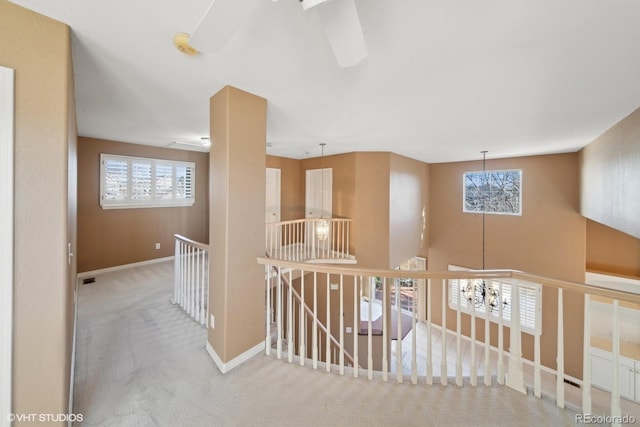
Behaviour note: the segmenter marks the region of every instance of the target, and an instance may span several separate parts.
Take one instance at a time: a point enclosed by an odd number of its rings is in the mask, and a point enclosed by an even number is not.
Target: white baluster
[[[328,272],[326,275],[326,331],[326,353],[325,357],[326,365],[326,371],[330,373],[331,367],[331,343],[330,339],[331,335],[331,318],[330,303],[331,299],[330,290],[330,276]]]
[[[181,256],[180,254],[181,262],[181,292],[180,305],[184,311],[186,307],[186,268],[185,246],[183,242],[181,245]]]
[[[359,371],[358,348],[358,338],[360,329],[359,312],[359,308],[358,281],[362,282],[362,276],[353,276],[353,299],[354,303],[353,310],[353,327],[352,331],[353,335],[353,348],[354,370],[353,372],[354,378],[358,378]]]
[[[372,311],[373,299],[375,295],[375,288],[372,284],[371,280],[375,278],[368,278],[369,282],[368,283],[369,289],[368,296],[369,294],[368,307],[368,330],[367,335],[368,339],[367,343],[368,347],[368,379],[371,380],[373,376],[373,366],[372,343]]]
[[[293,339],[294,335],[293,306],[293,302],[292,269],[289,269],[288,284],[288,290],[287,313],[287,325],[288,347],[288,362],[291,363],[293,362],[294,348],[294,343]]]
[[[350,247],[349,238],[350,238],[349,234],[350,230],[350,222],[348,222],[347,225],[347,230],[346,243],[347,257],[349,257],[350,253]]]
[[[432,350],[432,314],[431,283],[431,279],[428,279],[427,282],[427,339],[426,364],[426,383],[431,386],[433,382]]]
[[[585,293],[584,300],[584,323],[583,330],[584,328],[583,347],[583,373],[582,396],[582,414],[591,414],[592,407],[591,396],[591,369],[590,346],[590,339],[591,335],[590,330],[591,323],[590,306],[590,295]]]
[[[620,333],[619,322],[619,300],[615,299],[613,300],[612,339],[612,365],[613,363],[612,376],[611,407],[611,417],[621,417],[620,387],[619,380]],[[613,422],[612,426],[620,426],[620,423]]]
[[[199,322],[200,320],[200,306],[199,308],[200,296],[199,294],[200,290],[200,254],[201,250],[199,248],[195,248],[194,255],[195,258],[194,263],[195,272],[194,291],[194,316],[196,321]]]
[[[462,291],[461,291],[463,283],[462,279],[458,279],[458,290],[456,300],[457,300],[456,313],[456,386],[463,386],[462,358],[461,345],[461,299]]]
[[[178,302],[179,288],[179,274],[180,276],[179,259],[180,242],[177,238],[175,241],[174,248],[174,290],[173,295],[172,304],[176,304]]]
[[[447,345],[446,322],[446,310],[447,288],[448,280],[442,279],[441,313],[442,315],[441,321],[442,331],[441,329],[442,337],[442,351],[441,358],[442,356],[441,367],[441,384],[446,386],[448,382],[447,379],[448,379],[447,362],[447,353],[446,349]]]
[[[540,398],[541,396],[541,350],[540,335],[536,333],[534,336],[534,396]]]
[[[491,313],[489,309],[485,311],[486,316],[484,322],[484,335],[485,340],[484,341],[484,385],[490,386],[492,382],[491,378],[490,357],[490,319]],[[493,283],[490,284],[493,286]]]
[[[313,317],[312,340],[312,363],[313,369],[317,369],[318,363],[318,330],[317,307],[317,274],[318,273],[314,272],[313,295]]]
[[[341,247],[340,256],[341,258],[345,258],[345,252],[346,254],[345,247],[345,239],[346,231],[345,233],[347,223],[345,222],[347,221],[342,221],[341,224]]]
[[[563,340],[564,333],[563,310],[563,289],[558,287],[558,307],[557,311],[558,315],[557,326],[557,362],[556,385],[556,394],[557,406],[564,409],[564,338]]]
[[[503,386],[505,377],[504,370],[504,350],[503,309],[504,302],[503,291],[503,282],[501,279],[499,282],[499,293],[500,297],[499,310],[498,333],[498,351],[497,374],[497,383]]]
[[[192,309],[192,246],[187,244],[187,277],[186,281],[187,285],[187,292],[186,311],[191,317],[193,312]]]
[[[207,314],[208,308],[208,285],[209,281],[208,276],[208,251],[204,250],[202,255],[203,259],[202,266],[202,281],[201,304],[201,309],[203,321],[206,327],[208,328],[208,318]]]
[[[299,311],[300,309],[299,318],[299,351],[300,359],[299,361],[301,366],[304,366],[306,357],[306,348],[305,344],[306,340],[306,324],[305,319],[306,319],[304,307],[305,307],[305,289],[304,280],[305,276],[304,271],[301,271],[301,301],[299,305]]]
[[[397,323],[396,338],[396,378],[398,383],[403,383],[403,375],[402,352],[402,341],[401,337],[402,333],[401,302],[400,300],[401,296],[400,289],[401,283],[398,278],[394,279],[396,300],[396,309]]]
[[[277,342],[276,355],[279,360],[282,356],[282,339],[283,335],[282,314],[282,282],[281,269],[279,266],[277,271],[276,294],[276,314],[277,336]]]
[[[266,328],[265,335],[265,351],[266,355],[270,355],[271,351],[271,336],[270,332],[271,326],[271,281],[272,280],[271,273],[271,265],[265,265],[266,298],[265,321]]]
[[[388,350],[389,342],[388,338],[387,321],[388,321],[387,316],[389,305],[388,306],[387,289],[387,277],[382,278],[383,288],[383,303],[382,305],[383,309],[382,313],[383,319],[383,327],[382,342],[383,346],[382,359],[382,373],[383,381],[388,381],[388,370],[389,366],[388,359]]]
[[[206,293],[203,297],[203,305],[205,308],[205,323],[208,329],[209,325],[209,304],[208,300],[210,292],[209,283],[209,276],[210,278],[209,269],[209,253],[210,252],[206,251],[204,257],[205,255],[205,262],[203,268],[203,272],[205,276],[205,282],[203,285]]]
[[[340,274],[339,290],[340,294],[340,327],[339,342],[340,346],[339,351],[339,365],[340,375],[344,375],[344,309],[343,276],[344,275]]]
[[[521,351],[521,330],[520,317],[519,286],[517,281],[512,281],[511,300],[511,314],[510,337],[509,362],[508,365],[508,374],[506,378],[506,385],[513,389],[526,394],[526,390],[524,386]]]
[[[417,311],[416,304],[417,306],[418,297],[416,289],[416,284],[417,280],[413,278],[412,283],[412,384],[417,384],[417,340],[416,321]]]
[[[476,316],[475,295],[476,291],[475,287],[477,283],[473,282],[473,293],[474,297],[471,303],[471,344],[470,342],[471,348],[470,375],[470,383],[473,387],[477,385],[477,374],[476,351]]]

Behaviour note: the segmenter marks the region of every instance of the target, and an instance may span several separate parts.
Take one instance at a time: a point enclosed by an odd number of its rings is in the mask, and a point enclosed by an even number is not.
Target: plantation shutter
[[[107,200],[116,200],[116,201],[129,199],[128,198],[128,161],[112,159],[103,161],[104,176],[103,193],[103,198]]]
[[[521,328],[523,332],[534,335],[541,333],[541,289],[539,284],[531,283],[524,283],[518,282],[520,315]],[[448,304],[451,309],[457,310],[459,301],[461,311],[468,314],[472,314],[472,303],[462,296],[462,290],[470,283],[475,283],[479,284],[480,280],[454,279],[449,280],[448,293]],[[486,286],[501,290],[501,301],[506,299],[507,304],[503,305],[502,312],[503,320],[504,324],[508,326],[511,321],[512,306],[510,302],[512,301],[512,284],[506,281],[496,280],[486,280]],[[499,323],[500,311],[498,307],[490,311],[484,304],[475,308],[475,313],[477,317],[484,318],[489,318],[490,322]],[[449,266],[449,270],[454,271],[459,271],[470,270],[465,268],[454,266]]]
[[[195,164],[191,162],[185,162],[101,154],[100,183],[100,203],[103,209],[153,207],[184,206],[192,206],[195,201]]]

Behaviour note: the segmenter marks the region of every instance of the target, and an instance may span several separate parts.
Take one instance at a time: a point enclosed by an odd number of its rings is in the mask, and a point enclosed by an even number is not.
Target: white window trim
[[[127,156],[107,154],[102,153],[100,156],[100,204],[103,209],[155,208],[158,207],[179,207],[192,206],[195,202],[195,163],[171,160]],[[129,165],[133,162],[151,163],[151,198],[146,200],[134,200],[130,199],[122,200],[105,200],[105,181],[106,177],[105,168],[105,162],[111,160],[127,161]],[[156,177],[155,174],[157,165],[169,165],[173,166],[175,172],[175,167],[179,166],[191,168],[191,197],[182,199],[157,199],[155,196],[156,187],[155,182]],[[130,185],[129,187],[129,198],[130,196]]]
[[[525,282],[518,281],[516,285],[518,289],[527,290],[533,290],[537,299],[534,303],[535,321],[535,326],[532,328],[528,326],[523,318],[527,315],[522,309],[522,305],[524,294],[520,292],[520,301],[521,331],[530,335],[541,335],[542,302],[541,285],[537,283]],[[462,298],[458,279],[451,279],[447,291],[447,299],[449,308],[453,310],[458,310],[458,298]],[[508,288],[510,296],[513,283],[510,279],[498,280],[490,279],[498,287],[501,281],[503,290]],[[497,309],[490,313],[489,322],[499,324],[499,312]],[[487,319],[487,312],[482,308],[476,308],[475,313],[477,318]],[[449,271],[467,271],[472,269],[454,265],[448,265]],[[461,305],[460,311],[470,315],[472,314],[472,305]],[[505,314],[503,311],[503,326],[510,326],[511,322],[511,318],[505,318]],[[454,291],[457,297],[454,299]]]
[[[523,174],[521,169],[494,169],[496,170],[476,171],[467,171],[463,173],[462,185],[463,189],[463,195],[462,199],[463,207],[463,213],[483,214],[482,213],[494,215],[522,216],[523,190]],[[476,211],[468,210],[466,206],[466,174],[481,174],[486,173],[488,174],[496,172],[512,172],[514,171],[519,172],[520,176],[520,186],[519,191],[520,195],[519,200],[518,212],[506,212]]]

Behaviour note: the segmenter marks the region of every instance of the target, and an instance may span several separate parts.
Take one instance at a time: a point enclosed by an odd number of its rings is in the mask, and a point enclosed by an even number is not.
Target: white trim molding
[[[264,352],[265,348],[265,341],[263,341],[226,363],[225,364],[217,354],[209,342],[207,340],[206,347],[206,351],[210,356],[221,373],[224,374],[230,371],[255,356]]]
[[[12,422],[8,421],[8,414],[12,412],[12,361],[13,299],[14,273],[13,269],[14,259],[14,113],[14,70],[0,66],[0,203],[3,207],[0,211],[0,426],[10,426]]]

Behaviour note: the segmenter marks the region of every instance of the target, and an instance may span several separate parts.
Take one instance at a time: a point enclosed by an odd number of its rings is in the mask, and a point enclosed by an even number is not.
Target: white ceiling
[[[196,141],[208,133],[208,98],[228,84],[268,99],[267,153],[295,158],[316,157],[320,152],[319,142],[327,143],[325,154],[359,151],[391,151],[428,162],[444,162],[481,158],[480,150],[489,150],[488,158],[576,151],[640,106],[640,3],[636,0],[360,0],[356,1],[369,53],[368,59],[353,68],[339,69],[313,10],[303,13],[298,0],[263,1],[220,53],[189,57],[176,50],[171,41],[176,32],[193,32],[211,0],[11,0],[70,25],[72,29],[79,135],[166,147],[174,141]]]

